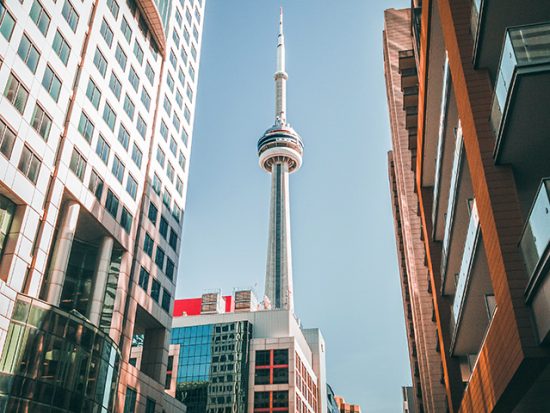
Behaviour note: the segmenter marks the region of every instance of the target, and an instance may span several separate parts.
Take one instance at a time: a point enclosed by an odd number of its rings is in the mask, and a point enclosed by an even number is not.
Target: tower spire
[[[275,113],[276,121],[282,124],[286,124],[286,81],[288,76],[285,70],[285,45],[283,27],[283,9],[281,6],[280,11],[280,15],[279,30],[277,48],[277,69],[274,76],[275,79],[276,91]]]
[[[259,165],[271,175],[271,200],[269,224],[269,233],[265,288],[265,294],[269,299],[273,308],[293,311],[293,279],[290,228],[289,175],[300,168],[302,162],[303,144],[299,134],[286,123],[286,81],[288,77],[285,68],[285,46],[283,30],[283,13],[281,8],[277,49],[277,69],[274,76],[275,82],[275,124],[265,132],[258,142]]]

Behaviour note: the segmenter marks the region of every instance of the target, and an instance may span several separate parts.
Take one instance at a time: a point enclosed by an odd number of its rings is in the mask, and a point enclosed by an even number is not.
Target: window
[[[173,116],[172,122],[176,130],[179,131],[181,124],[179,117],[178,117],[175,112]]]
[[[165,141],[167,140],[168,136],[168,128],[164,121],[162,120],[161,119],[160,132],[161,136],[163,137]]]
[[[272,407],[275,408],[281,408],[288,407],[288,391],[274,391],[272,394]]]
[[[187,105],[186,104],[184,111],[184,116],[188,123],[188,124],[190,123],[191,115],[190,111]]]
[[[144,53],[143,49],[142,48],[138,42],[137,43],[137,39],[134,44],[134,48],[133,51],[136,58],[139,63],[141,64],[143,63]]]
[[[161,306],[166,312],[170,312],[171,296],[169,293],[165,288],[163,291],[162,303]]]
[[[155,259],[155,264],[162,270],[164,269],[165,253],[163,249],[159,247],[157,247]]]
[[[78,129],[82,136],[90,143],[91,141],[94,130],[94,126],[87,115],[83,112],[82,111],[78,127]]]
[[[192,16],[188,8],[186,8],[185,13],[187,22],[191,25],[192,23]]]
[[[184,30],[184,38],[187,44],[189,44],[190,36],[189,32],[186,27]],[[186,60],[185,60],[186,62],[188,61]]]
[[[58,100],[61,88],[61,81],[59,78],[48,65],[45,70],[44,76],[42,82],[43,87],[46,89],[55,102],[59,101]]]
[[[171,181],[169,182],[173,182],[174,178],[174,172],[175,172],[173,167],[169,161],[167,164],[167,167],[166,172],[168,179]]]
[[[147,126],[143,118],[138,113],[137,123],[136,127],[141,137],[145,139],[146,134]]]
[[[174,276],[175,269],[175,265],[173,261],[169,258],[167,256],[166,262],[166,266],[165,273],[167,277],[171,280],[173,280]]]
[[[132,31],[126,19],[123,17],[121,25],[121,30],[128,43],[130,44],[132,35]]]
[[[160,165],[164,168],[165,162],[165,154],[160,147],[157,148],[156,159]]]
[[[273,364],[276,365],[288,365],[288,349],[275,349],[274,352],[273,359],[274,357]]]
[[[270,364],[270,355],[271,351],[269,350],[260,350],[256,351],[256,366],[269,366]]]
[[[135,70],[132,66],[130,66],[129,75],[129,81],[132,86],[137,93],[139,86],[139,78]]]
[[[120,124],[118,136],[118,140],[124,148],[126,150],[128,150],[129,144],[129,140],[130,136],[128,132],[125,127],[121,124]]]
[[[70,54],[71,49],[68,43],[58,30],[56,33],[53,42],[53,49],[65,66],[67,64]]]
[[[154,82],[154,80],[155,74],[153,69],[149,62],[146,63],[145,74],[152,86]]]
[[[172,229],[170,233],[169,242],[170,247],[176,252],[177,248],[178,237],[175,231]]]
[[[162,201],[163,199],[163,204],[168,208],[170,208],[172,199],[172,197],[171,195],[166,189],[163,194]]]
[[[176,182],[176,190],[179,194],[183,196],[183,180],[182,182],[181,178],[177,177]]]
[[[159,228],[159,232],[165,240],[166,239],[167,239],[169,224],[168,226],[168,221],[163,217],[161,215],[160,221]]]
[[[36,0],[34,1],[29,14],[34,23],[35,23],[44,36],[46,36],[50,23],[51,19],[49,15],[45,11],[41,3]]]
[[[124,207],[122,207],[122,210],[120,220],[120,224],[126,233],[128,234],[131,232],[131,228],[133,220],[133,217],[128,210]]]
[[[191,52],[192,56],[195,61],[197,60],[197,51],[194,45],[192,45],[191,48]]]
[[[179,167],[180,165],[182,171],[185,171],[186,159],[182,151],[181,152],[180,150],[178,159]]]
[[[105,207],[108,212],[116,219],[117,213],[118,215],[119,200],[110,189],[108,189],[105,203]]]
[[[107,66],[107,62],[104,56],[99,49],[96,49],[93,62],[96,67],[101,75],[103,76],[101,77],[105,77]]]
[[[4,95],[14,106],[22,115],[25,108],[29,93],[27,89],[23,85],[12,73],[10,73],[6,86],[4,93]]]
[[[40,159],[37,157],[27,145],[24,145],[18,166],[18,169],[34,184],[36,184],[40,169],[41,163]]]
[[[96,109],[98,109],[101,97],[101,93],[99,89],[90,77],[88,84],[86,92],[86,95],[92,104]]]
[[[199,40],[199,33],[196,27],[197,26],[193,26],[193,36],[196,42],[200,41]]]
[[[124,413],[135,413],[135,408],[136,404],[137,394],[136,390],[133,389],[129,387],[127,387],[124,406]]]
[[[68,0],[65,0],[65,2],[62,9],[62,14],[72,31],[75,32],[78,24],[79,16],[76,11],[74,7],[72,5]]]
[[[145,89],[145,88],[142,89],[141,100],[145,108],[148,110],[150,109],[151,98],[150,96]]]
[[[117,0],[107,0],[107,4],[108,8],[116,20],[118,17],[118,15],[120,7],[116,1]]]
[[[113,32],[107,22],[103,19],[100,29],[100,33],[106,42],[109,47],[113,46],[112,45],[113,37]]]
[[[178,71],[178,78],[183,87],[184,83],[185,85],[185,76],[183,70],[180,68]]]
[[[171,74],[168,71],[167,78],[167,82],[168,88],[169,90],[173,90],[175,86],[175,83],[173,78]]]
[[[127,178],[126,190],[135,201],[137,194],[137,181],[129,174]]]
[[[171,115],[172,105],[167,96],[164,97],[163,105],[164,109],[169,116]]]
[[[177,8],[176,11],[176,15],[175,13],[176,20],[178,24],[178,25],[181,29],[182,22],[182,18],[181,14]]]
[[[143,247],[143,251],[150,257],[152,257],[154,244],[153,240],[147,232],[145,234]]]
[[[270,400],[269,402],[270,396],[270,392],[255,392],[254,395],[254,408],[269,408],[270,406]]]
[[[88,186],[88,188],[94,195],[99,202],[100,202],[103,191],[104,183],[95,170],[92,169]]]
[[[81,181],[83,181],[86,165],[86,160],[74,146],[70,161],[69,168],[77,177]]]
[[[182,128],[181,139],[184,145],[187,147],[188,139],[188,135],[185,129],[186,128]]]
[[[182,220],[183,216],[183,211],[175,202],[173,207],[172,214],[172,215],[177,222],[179,222]]]
[[[125,170],[125,166],[124,165],[116,155],[115,154],[113,161],[112,168],[111,170],[116,179],[121,183],[122,183],[124,175]]]
[[[193,91],[190,86],[191,85],[187,84],[186,93],[186,94],[188,98],[191,103],[193,102]]]
[[[172,49],[170,52],[169,58],[170,62],[174,69],[178,68],[177,67],[177,59]]]
[[[119,44],[117,44],[117,47],[115,53],[115,58],[119,64],[122,69],[125,70],[127,62],[127,57],[126,55]]]
[[[170,139],[170,145],[169,143],[170,150],[173,154],[175,157],[177,153],[177,144],[174,138],[172,136]]]
[[[172,34],[172,37],[177,47],[179,47],[180,42],[180,38],[174,27]]]
[[[273,384],[288,384],[289,376],[288,367],[284,367],[282,368],[274,368],[273,371]]]
[[[15,20],[13,17],[6,9],[3,2],[0,5],[0,32],[5,38],[8,42],[11,38],[15,24]]]
[[[109,157],[110,153],[110,148],[109,144],[105,141],[104,137],[100,134],[99,135],[96,148],[96,153],[105,164],[109,163],[108,162]]]
[[[185,65],[188,61],[188,56],[186,51],[185,51],[183,47],[182,47],[180,51],[180,55]]]
[[[156,206],[151,202],[150,201],[148,212],[148,218],[155,226],[156,224],[158,214],[158,210]]]
[[[117,77],[114,72],[112,72],[109,83],[109,87],[118,100],[119,98],[120,100],[121,91],[121,87],[122,89],[121,83]]]
[[[40,54],[38,50],[31,41],[25,33],[21,39],[17,53],[30,69],[32,73],[35,73],[40,58]]]
[[[195,18],[196,18],[198,23],[200,24],[201,16],[199,11],[196,6],[194,10],[195,14]]]
[[[160,179],[156,173],[155,173],[153,177],[152,186],[153,191],[158,195],[160,195],[162,185]]]
[[[145,413],[155,413],[156,405],[156,401],[148,397],[147,397]]]
[[[270,370],[269,368],[266,368],[262,369],[256,369],[255,372],[255,377],[254,384],[257,385],[265,385],[270,384]]]
[[[180,109],[184,108],[183,107],[183,98],[181,92],[178,90],[176,90],[176,96],[175,94],[177,104]]]
[[[135,0],[126,0],[126,2],[132,13],[133,16],[136,13],[137,9],[137,4]]]
[[[194,81],[195,79],[195,72],[194,68],[190,63],[189,68],[189,74],[192,80]]]
[[[106,123],[113,132],[114,130],[116,120],[116,116],[114,111],[110,105],[106,102],[105,103],[103,114],[103,118]]]
[[[148,271],[143,267],[141,267],[138,280],[138,284],[141,288],[147,292],[148,290],[149,281],[150,275]]]
[[[134,143],[133,145],[131,158],[138,168],[141,168],[142,160],[142,151],[138,148],[136,144]]]
[[[31,123],[33,128],[43,139],[47,140],[51,129],[52,124],[52,120],[40,105],[37,103],[33,114]]]
[[[11,156],[12,151],[16,136],[15,132],[10,128],[7,125],[1,118],[0,120],[0,152],[9,159]]]
[[[135,106],[134,104],[127,94],[126,93],[125,98],[123,108],[125,112],[132,121],[134,116],[135,110]]]
[[[152,299],[158,302],[160,296],[160,292],[161,286],[159,282],[153,278],[151,288],[151,292],[150,294]]]

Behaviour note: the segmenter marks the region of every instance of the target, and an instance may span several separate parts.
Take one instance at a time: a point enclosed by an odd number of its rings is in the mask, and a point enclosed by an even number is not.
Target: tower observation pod
[[[289,184],[289,175],[301,167],[304,146],[298,133],[287,123],[286,100],[286,83],[288,76],[285,70],[285,44],[283,30],[283,13],[281,8],[277,49],[277,69],[274,76],[275,82],[275,122],[260,138],[257,145],[260,166],[271,175],[271,193],[268,247],[265,286],[265,294],[269,299],[273,308],[293,310],[293,288],[290,223]]]

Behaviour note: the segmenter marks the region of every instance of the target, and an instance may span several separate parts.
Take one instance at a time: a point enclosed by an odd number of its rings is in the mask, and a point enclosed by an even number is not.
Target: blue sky
[[[306,327],[320,327],[326,339],[328,379],[337,393],[371,413],[399,412],[402,408],[400,386],[411,383],[387,176],[387,151],[391,148],[383,70],[382,37],[384,8],[409,6],[406,0],[371,1],[365,0],[207,0],[195,126],[177,293],[177,298],[198,296],[208,289],[220,288],[229,295],[234,288],[253,287],[262,297],[266,258],[270,179],[258,166],[256,144],[259,137],[274,121],[274,76],[279,5],[284,5],[288,80],[288,120],[301,135],[305,143],[304,162],[301,170],[291,176],[291,211],[296,313]]]

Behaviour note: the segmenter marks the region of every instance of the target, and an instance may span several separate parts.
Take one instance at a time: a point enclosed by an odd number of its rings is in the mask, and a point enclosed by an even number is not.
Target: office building
[[[414,402],[414,390],[412,386],[404,386],[403,388],[402,386],[403,408],[403,413],[416,413],[416,409],[415,411],[416,406]]]
[[[549,170],[546,108],[550,102],[550,4],[546,2],[415,0],[411,10],[389,10],[385,12],[384,59],[393,148],[389,155],[390,183],[412,371],[415,406],[417,412],[481,412],[485,411],[544,412],[550,409],[547,392],[550,376],[548,338],[550,330],[550,297],[548,290],[550,229]]]
[[[0,5],[0,204],[1,213],[0,298],[0,411],[43,411],[54,405],[57,412],[106,411],[181,412],[185,406],[164,393],[171,317],[186,191],[204,13],[204,0],[157,1],[143,0],[61,1],[43,0],[5,1]],[[132,344],[142,346],[144,357],[139,368],[129,363]]]

